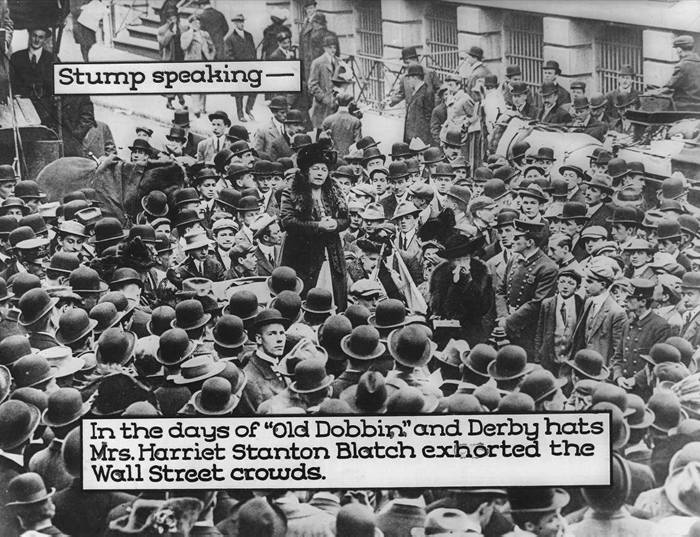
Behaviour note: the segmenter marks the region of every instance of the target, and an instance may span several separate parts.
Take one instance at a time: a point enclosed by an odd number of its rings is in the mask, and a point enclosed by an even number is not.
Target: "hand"
[[[635,386],[635,382],[634,378],[629,378],[629,379],[622,377],[618,377],[617,382],[618,385],[626,390],[630,390]]]
[[[452,272],[453,276],[453,282],[455,283],[459,282],[462,276],[463,275],[467,275],[468,273],[466,269],[462,266],[458,265],[456,266],[455,266]]]

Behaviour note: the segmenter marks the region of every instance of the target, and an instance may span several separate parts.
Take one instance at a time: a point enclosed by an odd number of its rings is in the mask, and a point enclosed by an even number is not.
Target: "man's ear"
[[[524,527],[521,529],[525,529],[523,530],[533,533],[535,533],[536,529],[536,525],[530,521],[528,521],[524,523]]]

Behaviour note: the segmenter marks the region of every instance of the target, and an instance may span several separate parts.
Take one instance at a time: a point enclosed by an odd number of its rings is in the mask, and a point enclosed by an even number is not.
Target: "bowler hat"
[[[513,380],[524,376],[532,371],[534,365],[527,363],[527,354],[523,348],[515,345],[506,345],[497,351],[495,359],[489,365],[487,369],[489,375],[496,380]]]
[[[201,302],[194,299],[189,299],[178,303],[175,308],[176,316],[171,324],[172,328],[181,328],[185,330],[194,330],[202,327],[208,323],[211,318],[211,314],[205,313]]]
[[[18,319],[18,325],[25,327],[34,324],[51,311],[58,302],[58,298],[51,298],[49,294],[43,289],[31,289],[22,296],[19,301],[19,308],[21,312]]]
[[[400,301],[396,299],[386,299],[377,303],[375,311],[368,319],[368,324],[378,329],[392,329],[404,326],[406,322],[406,309],[404,304]]]
[[[166,139],[173,141],[186,142],[186,132],[184,128],[180,126],[173,124],[170,129],[168,134],[166,134]]]
[[[165,331],[160,335],[159,342],[159,348],[156,359],[159,363],[168,366],[175,366],[180,364],[192,356],[196,348],[196,344],[190,340],[187,334],[183,329],[177,328],[172,328]]]
[[[368,320],[371,314],[369,309],[359,304],[352,304],[341,314],[349,319],[353,327],[353,328],[364,325],[368,324]]]
[[[627,175],[629,171],[627,164],[625,160],[621,158],[611,158],[607,165],[607,173],[613,180],[621,178]]]
[[[6,215],[8,210],[12,208],[19,208],[22,212],[23,216],[29,214],[30,208],[26,205],[24,201],[18,197],[11,197],[13,196],[7,198],[0,203],[0,215]]]
[[[37,386],[47,382],[55,377],[56,369],[51,367],[47,359],[39,354],[31,354],[20,358],[13,364],[12,370],[16,388]]]
[[[168,209],[167,196],[162,192],[158,190],[153,190],[141,199],[141,205],[144,211],[151,216],[156,217],[162,217],[168,214]]]
[[[172,320],[175,320],[175,310],[170,306],[164,305],[154,308],[146,327],[149,333],[156,336],[160,336],[164,332],[170,328]]]
[[[463,365],[472,372],[482,377],[487,378],[489,377],[488,368],[489,364],[495,360],[497,355],[496,350],[492,347],[483,343],[479,343],[472,348],[468,353],[462,354],[461,360]]]
[[[508,165],[498,166],[493,172],[494,178],[502,180],[503,182],[507,184],[513,179],[519,175],[520,171],[516,168],[512,167]]]
[[[407,46],[409,47],[404,47],[401,52],[401,58],[402,60],[406,60],[416,58],[418,58],[417,50],[415,46]]]
[[[270,324],[281,324],[286,329],[291,324],[289,320],[282,316],[282,314],[277,310],[273,308],[268,308],[260,311],[256,316],[254,321],[254,325],[257,330]]]
[[[445,146],[454,147],[462,147],[463,143],[461,130],[455,128],[451,128],[446,130],[443,136],[441,136],[441,141]]]
[[[244,322],[249,321],[255,318],[259,312],[259,305],[257,296],[249,290],[244,289],[236,291],[230,296],[228,305],[224,309],[222,313],[239,316]]]
[[[281,314],[292,322],[297,322],[300,316],[302,300],[299,294],[293,291],[285,290],[275,296],[270,303],[270,307],[274,308],[279,310]]]
[[[23,200],[42,199],[46,198],[46,194],[40,191],[38,183],[32,180],[23,180],[17,182],[14,188],[14,196],[15,196]]]
[[[569,379],[563,378],[555,378],[551,372],[545,369],[537,369],[527,374],[520,384],[518,390],[531,396],[535,403],[539,403],[555,392],[567,383]]]
[[[388,169],[389,173],[388,181],[391,181],[402,178],[408,177],[409,173],[407,165],[404,161],[391,162]]]
[[[294,369],[294,380],[289,387],[290,391],[301,394],[312,393],[328,388],[334,380],[334,376],[326,374],[325,361],[313,358],[311,359],[303,360],[297,363]]]
[[[562,210],[562,214],[556,218],[562,220],[585,220],[587,217],[587,208],[585,204],[581,202],[574,202],[568,201],[563,203]]]
[[[4,338],[0,341],[0,364],[11,368],[19,359],[32,353],[32,348],[26,335],[21,335],[11,335]]]
[[[514,513],[533,513],[555,511],[564,507],[569,503],[570,496],[564,489],[547,487],[521,487],[508,490],[508,495],[510,502],[510,511]]]
[[[603,357],[596,351],[592,349],[581,349],[574,355],[573,359],[569,359],[564,362],[578,373],[581,377],[597,380],[605,380],[609,375],[609,369],[605,366]]]
[[[631,429],[646,429],[654,422],[655,416],[653,412],[647,406],[642,398],[638,395],[630,393],[627,396],[627,406],[632,412],[626,417],[628,425]]]
[[[647,403],[648,408],[654,413],[655,417],[654,422],[651,427],[656,430],[667,434],[671,429],[677,426],[682,418],[681,405],[677,396],[671,391],[662,390],[654,393],[649,399]]]
[[[419,389],[407,385],[402,381],[401,386],[392,393],[387,402],[387,413],[394,415],[407,415],[426,414],[434,412],[439,407],[439,401],[436,396],[423,394]]]
[[[477,46],[472,46],[468,49],[467,54],[473,57],[479,61],[483,60],[484,52],[482,48]]]
[[[638,212],[634,208],[630,207],[615,207],[612,216],[606,220],[612,224],[624,224],[637,225],[639,222],[638,216]]]
[[[27,472],[12,478],[7,486],[7,507],[36,504],[49,499],[55,492],[54,487],[47,491],[44,481],[39,474],[32,472]]]
[[[522,75],[522,71],[520,65],[514,64],[507,64],[505,72],[505,76],[509,78],[513,76],[520,76]]]
[[[557,88],[555,84],[551,82],[543,82],[540,87],[540,93],[543,97],[555,94],[557,93]]]
[[[40,421],[40,411],[34,406],[19,400],[12,399],[0,404],[0,449],[5,450],[10,450],[18,446],[31,438]]]
[[[219,377],[213,377],[207,379],[203,384],[201,390],[194,394],[192,404],[197,412],[202,415],[215,416],[225,415],[231,413],[236,407],[240,400],[240,396],[233,393],[231,384],[227,379]]]
[[[590,187],[588,188],[595,188],[609,195],[613,192],[612,179],[606,174],[596,174],[591,178],[582,182]]]
[[[388,394],[384,377],[380,372],[374,371],[366,371],[361,376],[357,384],[350,386],[341,392],[340,399],[348,404],[353,411],[359,413],[383,413],[386,409],[386,405]]]
[[[216,111],[209,114],[208,113],[208,117],[209,121],[212,121],[216,119],[220,119],[220,120],[224,121],[225,125],[228,126],[232,123],[231,122],[229,118],[227,113],[223,111]]]
[[[89,313],[90,318],[96,322],[94,332],[98,336],[108,329],[116,325],[123,317],[119,312],[115,304],[111,302],[101,302],[92,307]]]
[[[593,512],[613,513],[618,511],[626,502],[632,489],[632,477],[628,463],[619,453],[612,453],[612,457],[610,463],[610,475],[611,485],[608,487],[582,487],[581,492],[583,498],[590,507]]]
[[[115,244],[125,238],[125,233],[122,225],[117,218],[106,217],[101,219],[96,223],[94,228],[96,245],[104,245]]]
[[[19,226],[17,219],[12,216],[4,215],[6,216],[0,216],[0,239],[4,240],[8,240],[9,234]]]
[[[424,326],[414,324],[393,330],[389,335],[387,339],[387,344],[389,353],[396,362],[404,366],[418,368],[425,366],[430,360],[436,349],[436,345],[429,339],[428,332]]]
[[[351,321],[346,316],[335,314],[326,318],[318,330],[318,342],[327,352],[330,359],[339,362],[343,362],[346,358],[341,347],[341,342],[346,336],[350,335],[353,329]],[[277,300],[272,307],[279,308]]]
[[[133,359],[133,356],[136,337],[133,332],[125,331],[119,328],[107,328],[100,336],[97,342],[96,349],[96,356],[98,363],[107,364],[114,364],[125,365]]]
[[[573,99],[573,101],[572,105],[575,110],[579,110],[586,109],[590,107],[589,99],[585,96],[578,96]],[[573,89],[573,85],[572,83],[572,87]]]
[[[298,294],[302,292],[303,288],[303,281],[297,276],[296,272],[293,268],[286,266],[275,267],[271,273],[266,282],[271,294],[274,296],[285,290],[293,291]]]
[[[678,47],[684,50],[692,50],[695,44],[694,38],[690,35],[680,35],[674,39],[672,43],[673,47]]]
[[[48,398],[48,406],[44,411],[42,415],[42,422],[49,427],[64,427],[78,420],[90,410],[90,403],[84,403],[81,394],[77,389],[69,387],[64,387],[50,394]]]
[[[181,188],[175,192],[174,197],[174,203],[176,207],[180,207],[182,205],[190,203],[199,203],[200,199],[197,190],[193,188]]]
[[[489,179],[484,182],[482,194],[485,196],[497,201],[501,198],[508,194],[508,191],[505,184],[503,180],[496,178],[492,178],[494,179]]]
[[[91,411],[95,416],[113,416],[120,415],[128,407],[135,402],[147,400],[151,400],[152,394],[149,388],[130,375],[120,372],[102,377],[97,388],[97,394],[93,400]]]
[[[353,329],[351,333],[343,337],[340,343],[340,347],[345,354],[351,358],[357,360],[373,360],[383,355],[387,348],[380,341],[380,336],[378,331],[374,327],[366,325],[361,325]]]
[[[97,327],[97,321],[90,318],[85,310],[78,308],[71,308],[63,312],[59,320],[59,326],[56,335],[56,340],[62,345],[69,345],[82,339]]]
[[[680,363],[681,359],[680,351],[675,347],[666,343],[656,343],[651,348],[648,354],[640,354],[640,357],[652,365],[656,365],[667,362]]]
[[[548,60],[543,63],[542,68],[544,70],[554,70],[558,76],[561,72],[560,67],[558,62],[553,60]]]
[[[290,146],[292,150],[297,151],[312,144],[312,140],[310,136],[303,133],[299,133],[294,135],[292,139],[291,146]]]
[[[430,147],[424,152],[423,157],[424,163],[427,165],[439,163],[444,161],[445,157],[440,148],[436,147]]]
[[[681,289],[700,289],[700,272],[695,272],[691,271],[685,273],[682,278]]]
[[[248,340],[242,319],[234,315],[225,314],[218,319],[213,330],[213,336],[215,345],[227,349],[236,349],[242,347]]]
[[[390,156],[394,159],[402,157],[410,157],[414,154],[409,148],[408,144],[404,142],[397,142],[392,145]]]
[[[526,83],[522,81],[511,82],[511,95],[523,95],[528,93],[529,89]],[[513,155],[513,159],[515,160],[517,156]]]
[[[417,76],[421,78],[425,76],[425,69],[421,64],[417,63],[413,63],[407,66],[406,72],[406,76],[410,77],[411,76]]]

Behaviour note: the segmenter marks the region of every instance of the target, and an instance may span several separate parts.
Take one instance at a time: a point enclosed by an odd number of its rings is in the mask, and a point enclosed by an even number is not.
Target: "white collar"
[[[265,245],[261,242],[258,242],[258,246],[261,251],[262,252],[267,255],[274,255],[274,245]]]
[[[1,456],[15,463],[20,467],[24,467],[24,458],[22,454],[17,454],[4,451],[0,450],[0,456]]]
[[[608,298],[609,294],[610,293],[606,290],[599,295],[590,297],[589,300],[590,300],[592,305],[596,310],[600,308],[605,300]]]

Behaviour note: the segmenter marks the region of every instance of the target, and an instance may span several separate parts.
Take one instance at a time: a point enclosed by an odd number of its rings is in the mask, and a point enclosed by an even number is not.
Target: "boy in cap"
[[[223,280],[225,272],[222,265],[217,261],[215,257],[209,253],[211,242],[204,232],[196,231],[187,233],[184,237],[185,242],[184,251],[186,256],[184,261],[175,269],[181,281],[190,278],[206,278],[215,282]]]
[[[661,274],[657,276],[653,297],[655,307],[654,312],[665,320],[669,324],[670,330],[673,335],[679,335],[684,325],[684,318],[680,311],[685,311],[685,306],[681,299],[681,279],[675,276],[668,274]]]
[[[227,131],[231,124],[231,122],[226,112],[222,111],[217,111],[207,115],[211,125],[211,136],[200,142],[197,148],[197,161],[209,164],[213,163],[215,155],[220,151],[229,147],[230,143],[226,135]]]
[[[683,303],[686,309],[683,318],[684,323],[682,327],[680,335],[695,347],[700,346],[700,272],[688,272],[683,275],[681,287]]]
[[[213,239],[215,243],[212,247],[212,253],[223,267],[225,271],[231,269],[231,260],[229,253],[235,242],[235,235],[238,230],[238,225],[233,219],[227,218],[223,218],[213,222],[211,230]]]

